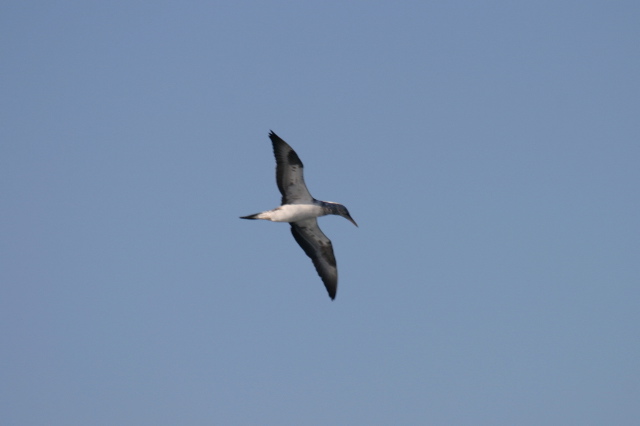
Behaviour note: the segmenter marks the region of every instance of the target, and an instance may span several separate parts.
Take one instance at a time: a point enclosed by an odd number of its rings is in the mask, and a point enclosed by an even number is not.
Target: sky
[[[629,1],[445,2],[331,1],[146,2],[8,1],[0,5],[0,265],[0,422],[4,425],[326,425],[502,425],[637,425],[640,409],[640,3]],[[306,182],[313,197],[345,204],[360,228],[335,215],[318,219],[333,244],[340,276],[337,298],[331,302],[311,262],[292,238],[287,224],[238,219],[280,204],[269,130],[285,139],[304,161]]]

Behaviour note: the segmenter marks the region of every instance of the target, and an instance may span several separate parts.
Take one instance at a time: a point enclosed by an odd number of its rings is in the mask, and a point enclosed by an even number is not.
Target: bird
[[[338,280],[337,267],[332,244],[328,237],[322,232],[318,225],[317,218],[326,215],[337,215],[345,218],[358,227],[356,223],[345,206],[339,203],[316,200],[308,190],[303,177],[303,164],[296,152],[282,139],[271,130],[269,136],[272,143],[274,155],[276,160],[276,182],[282,197],[280,206],[268,211],[240,217],[241,219],[266,220],[277,222],[289,222],[291,229],[291,233],[304,252],[312,261],[318,274],[322,280],[330,298],[334,300],[336,296]]]

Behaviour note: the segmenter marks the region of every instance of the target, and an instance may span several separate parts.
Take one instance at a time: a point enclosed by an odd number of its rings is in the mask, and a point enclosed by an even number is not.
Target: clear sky
[[[9,1],[0,5],[0,422],[4,425],[308,425],[569,425],[637,425],[640,414],[640,4],[635,1],[273,2]],[[269,133],[270,128],[291,144],[304,162],[306,182],[315,198],[345,203],[360,228],[339,217],[320,218],[320,226],[333,242],[341,276],[336,300],[331,302],[311,263],[293,239],[286,224],[237,218],[279,205]]]

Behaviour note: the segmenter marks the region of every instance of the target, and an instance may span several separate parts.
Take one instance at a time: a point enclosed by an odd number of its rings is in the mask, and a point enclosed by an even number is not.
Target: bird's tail
[[[259,217],[257,217],[261,214],[260,213],[249,215],[248,216],[240,217],[242,219],[251,219],[256,220],[254,219],[259,219]]]

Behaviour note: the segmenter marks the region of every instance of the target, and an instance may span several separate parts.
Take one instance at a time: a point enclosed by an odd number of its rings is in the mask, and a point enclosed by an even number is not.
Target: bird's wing
[[[282,204],[293,204],[310,203],[314,200],[306,187],[303,176],[303,165],[300,159],[294,150],[284,141],[272,131],[268,134],[272,142],[275,157],[277,165],[276,170],[276,179],[278,187],[282,195]]]
[[[337,272],[337,267],[331,242],[320,229],[315,218],[302,221],[291,223],[291,231],[295,239],[313,263],[326,288],[331,299],[336,297],[338,277]]]

